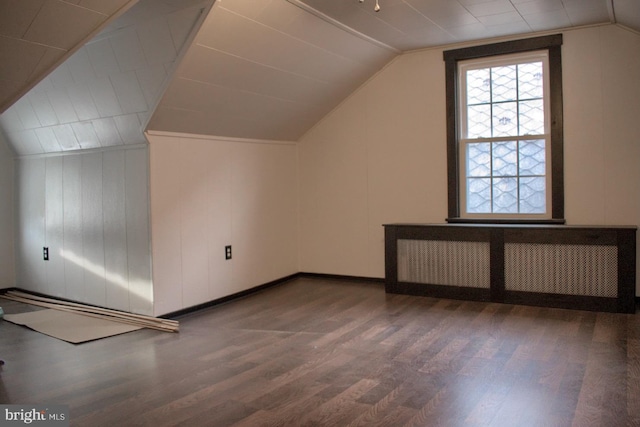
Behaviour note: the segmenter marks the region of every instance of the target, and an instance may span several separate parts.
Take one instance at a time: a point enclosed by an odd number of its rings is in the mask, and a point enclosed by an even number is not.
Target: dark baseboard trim
[[[161,318],[172,319],[199,311],[205,309],[246,297],[272,287],[279,285],[297,278],[305,278],[348,281],[355,282],[372,282],[384,284],[384,278],[372,278],[357,276],[351,276],[317,273],[299,272],[288,276],[233,294],[217,299],[159,316]]]
[[[380,283],[385,284],[385,278],[376,278],[360,276],[338,275],[334,274],[314,273],[304,272],[298,273],[299,277],[311,278],[320,279],[335,280],[339,280],[355,282],[369,282]]]
[[[0,289],[0,295],[4,294],[10,291],[16,291],[19,289],[15,287],[10,287],[8,288],[4,288]]]
[[[296,273],[291,275],[242,291],[223,297],[190,307],[173,312],[158,316],[160,318],[171,319],[193,313],[197,311],[233,301],[259,292],[272,287],[294,279],[300,276],[300,273]]]

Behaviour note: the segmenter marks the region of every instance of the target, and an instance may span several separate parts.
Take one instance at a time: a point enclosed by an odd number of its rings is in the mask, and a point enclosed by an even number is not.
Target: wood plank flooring
[[[0,322],[0,356],[8,362],[0,371],[0,403],[45,403],[70,405],[71,425],[82,426],[560,426],[640,426],[640,320],[639,316],[460,301],[385,294],[381,283],[299,278],[248,297],[182,317],[180,334],[143,330],[80,345],[69,344],[6,322]],[[32,309],[21,304],[0,300],[6,314]]]

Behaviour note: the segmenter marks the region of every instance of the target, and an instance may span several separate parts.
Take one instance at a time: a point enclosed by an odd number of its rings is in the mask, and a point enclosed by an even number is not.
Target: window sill
[[[497,219],[478,219],[468,218],[453,217],[449,218],[446,218],[446,222],[452,224],[505,224],[524,225],[528,224],[535,225],[564,225],[567,221],[564,219]]]

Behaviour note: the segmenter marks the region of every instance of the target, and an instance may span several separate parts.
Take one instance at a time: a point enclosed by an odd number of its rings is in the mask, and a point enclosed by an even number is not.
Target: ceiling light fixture
[[[376,0],[375,3],[374,11],[377,12],[379,12],[381,8],[380,7],[378,0]],[[365,1],[363,0],[359,0],[359,3],[363,3]]]

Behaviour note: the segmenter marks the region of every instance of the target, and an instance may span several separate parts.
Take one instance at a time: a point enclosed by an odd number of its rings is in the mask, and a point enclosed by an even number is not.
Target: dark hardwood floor
[[[640,318],[636,315],[615,314],[460,301],[385,294],[382,284],[308,278],[299,278],[248,297],[182,317],[180,334],[143,330],[84,344],[72,345],[6,322],[0,322],[0,356],[7,361],[0,374],[0,403],[41,403],[70,405],[71,425],[86,426],[531,426],[640,426]],[[0,300],[6,314],[31,309],[18,303]]]

